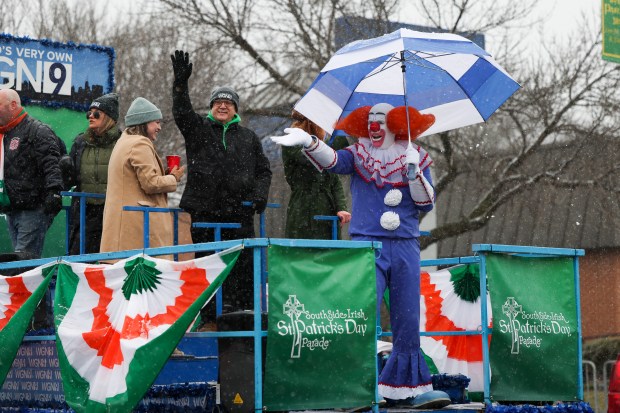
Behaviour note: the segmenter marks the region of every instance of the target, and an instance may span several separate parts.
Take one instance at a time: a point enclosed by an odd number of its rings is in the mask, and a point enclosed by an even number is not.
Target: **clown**
[[[352,240],[382,241],[381,255],[376,259],[377,299],[377,314],[386,288],[390,290],[390,319],[393,335],[393,351],[379,378],[379,393],[392,405],[417,408],[439,408],[450,404],[450,397],[444,392],[432,390],[431,376],[420,349],[419,323],[420,277],[419,213],[429,211],[434,207],[435,196],[429,168],[432,162],[426,150],[407,143],[409,136],[414,139],[434,124],[434,115],[424,115],[410,107],[408,117],[405,107],[394,107],[384,102],[371,107],[358,108],[334,127],[360,139],[357,143],[339,151],[335,151],[315,137],[298,128],[285,128],[286,135],[270,138],[277,144],[288,146],[303,145],[305,156],[321,171],[325,169],[334,173],[351,175],[352,212],[350,235]]]

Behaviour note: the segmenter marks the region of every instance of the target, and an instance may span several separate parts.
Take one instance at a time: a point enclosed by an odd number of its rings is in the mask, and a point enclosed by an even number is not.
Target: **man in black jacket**
[[[253,131],[240,125],[240,118],[238,114],[239,100],[238,94],[229,86],[215,88],[210,97],[210,111],[205,118],[194,111],[189,97],[188,82],[192,69],[188,54],[178,50],[171,56],[174,73],[173,94],[173,113],[175,121],[185,140],[188,170],[188,176],[180,207],[190,213],[193,222],[230,223],[241,223],[241,229],[222,230],[222,240],[254,238],[254,213],[261,214],[266,206],[271,179],[270,165],[265,155],[259,138]],[[251,251],[244,251],[223,287],[223,301],[230,311],[253,309],[253,276]],[[214,241],[213,230],[192,228],[192,238],[194,243]],[[202,314],[203,321],[212,322],[214,318],[214,306],[210,305],[207,312]],[[252,206],[243,206],[244,201],[250,201]]]
[[[47,125],[29,116],[22,107],[18,93],[12,89],[1,89],[0,94],[0,133],[2,149],[2,160],[0,177],[4,177],[4,194],[9,197],[0,196],[0,212],[6,214],[9,233],[15,252],[28,253],[30,257],[36,258],[41,257],[45,235],[54,218],[62,208],[62,199],[59,193],[63,185],[59,164],[60,153],[67,153],[64,144]]]

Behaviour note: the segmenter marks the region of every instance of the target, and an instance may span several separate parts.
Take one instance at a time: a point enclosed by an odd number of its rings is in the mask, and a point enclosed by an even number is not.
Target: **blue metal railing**
[[[315,220],[324,221],[331,221],[332,225],[332,240],[337,240],[338,238],[338,228],[339,218],[340,217],[336,216],[316,215],[313,217]]]
[[[331,221],[332,225],[332,240],[338,240],[338,226],[340,222],[340,218],[338,216],[328,215],[315,215],[312,219],[319,221]],[[431,232],[427,231],[420,231],[420,236],[429,236]]]
[[[221,233],[222,229],[230,229],[241,228],[241,223],[220,223],[198,222],[196,223],[192,223],[192,227],[197,228],[209,228],[214,230],[214,241],[221,241]],[[261,296],[262,306],[266,308],[266,291],[267,271],[265,249],[261,247]],[[266,238],[266,231],[265,212],[259,214],[259,238]],[[216,294],[216,316],[222,314],[223,309],[222,288],[220,288]],[[280,208],[280,203],[267,203],[265,208]],[[246,207],[250,207],[254,204],[249,201],[243,201],[242,205]]]
[[[304,240],[272,239],[256,238],[248,239],[163,247],[80,255],[39,259],[7,263],[0,263],[0,270],[11,268],[37,266],[53,262],[65,261],[70,262],[88,262],[123,259],[142,253],[152,256],[165,255],[172,255],[184,253],[210,251],[218,251],[234,247],[241,244],[246,248],[253,248],[254,294],[254,331],[238,331],[187,333],[195,337],[252,337],[254,341],[255,412],[262,410],[263,401],[262,396],[262,373],[263,369],[262,352],[262,342],[261,338],[267,335],[267,331],[262,331],[261,321],[261,313],[266,310],[266,306],[260,301],[261,285],[262,258],[261,249],[272,245],[313,248],[380,248],[382,244],[378,242],[362,241]],[[27,341],[42,340],[54,340],[55,336],[28,336],[23,339]],[[374,410],[379,412],[376,404]]]
[[[85,220],[86,214],[86,209],[87,205],[86,198],[101,199],[106,199],[104,194],[81,192],[72,192],[62,191],[60,196],[66,196],[74,198],[78,198],[79,212],[79,224],[80,222],[79,231],[80,238],[79,247],[79,253],[84,254],[85,250],[86,236],[85,238],[86,224]],[[69,252],[69,243],[70,235],[69,230],[72,218],[73,220],[75,218],[71,216],[70,208],[65,209],[67,213],[65,237],[66,235],[65,246],[65,252]]]
[[[272,245],[315,248],[381,248],[381,243],[362,241],[314,240],[296,240],[257,238],[249,239],[153,248],[62,257],[46,258],[5,263],[0,263],[0,270],[24,267],[33,267],[62,260],[72,262],[87,262],[128,258],[141,252],[152,256],[207,251],[218,251],[243,244],[244,248],[253,248],[254,268],[254,331],[240,331],[188,333],[198,337],[250,337],[254,338],[255,392],[255,411],[262,410],[262,339],[267,333],[261,329],[261,314],[266,308],[259,298],[262,286],[261,277],[263,260],[260,249]],[[556,256],[574,257],[574,278],[576,298],[579,342],[582,334],[579,295],[578,257],[584,255],[584,251],[579,249],[569,249],[513,246],[490,244],[474,244],[473,250],[478,256],[425,260],[421,260],[421,266],[452,265],[478,262],[480,266],[480,291],[486,291],[486,256],[491,253],[503,253],[536,258]],[[490,405],[490,371],[489,352],[487,343],[492,331],[488,326],[487,301],[482,298],[481,303],[481,331],[445,332],[424,332],[420,334],[427,336],[476,335],[481,336],[483,353],[484,404]],[[578,397],[583,400],[583,374],[579,368],[579,392]],[[26,337],[25,340],[39,340],[46,339],[53,340],[55,336],[38,336],[36,337]],[[578,365],[582,363],[580,351]],[[372,409],[378,411],[376,404]]]
[[[143,216],[143,242],[144,248],[149,248],[150,220],[150,213],[173,213],[173,245],[178,245],[178,225],[179,213],[183,212],[183,210],[179,208],[169,208],[137,206],[124,206],[122,210],[129,211],[142,212]],[[178,254],[174,254],[174,260],[178,260]]]
[[[202,243],[189,245],[148,248],[148,213],[173,212],[176,218],[180,209],[141,207],[125,207],[125,210],[142,211],[145,222],[145,248],[143,249],[31,260],[6,263],[0,263],[0,270],[43,265],[50,262],[63,260],[71,262],[86,262],[121,259],[140,253],[151,255],[173,255],[177,257],[179,253],[211,251],[217,251],[243,244],[244,247],[253,248],[254,294],[254,332],[221,332],[189,333],[207,337],[253,337],[255,346],[255,410],[262,410],[262,337],[266,336],[266,332],[261,330],[261,310],[266,310],[265,277],[266,260],[264,250],[269,245],[280,245],[294,247],[325,248],[381,248],[381,243],[361,241],[268,239],[264,237],[265,233],[264,214],[261,214],[261,238],[227,241],[217,240],[221,235],[221,229],[233,224],[195,223],[194,226],[204,225],[208,228],[214,228],[216,232],[214,243]],[[487,278],[486,269],[486,255],[493,253],[509,254],[535,258],[560,256],[573,258],[573,263],[579,343],[578,363],[581,367],[581,324],[578,257],[586,254],[583,249],[554,248],[489,244],[473,244],[473,251],[477,256],[424,260],[420,261],[422,267],[430,266],[480,263],[480,292],[486,291]],[[482,344],[484,399],[485,404],[490,405],[490,367],[488,341],[492,331],[488,326],[487,300],[481,299],[481,331],[467,331],[455,332],[445,331],[421,332],[422,336],[481,335]],[[84,198],[97,194],[70,192],[62,195],[80,197],[80,224],[81,244],[84,239],[83,232],[85,224],[83,220],[85,208]],[[580,367],[578,372],[579,398],[583,400],[583,374]],[[338,224],[338,217],[320,216],[326,220],[331,220],[334,227]],[[391,335],[391,333],[383,333],[378,328],[378,335]],[[268,207],[279,207],[279,204],[268,204]],[[175,241],[177,231],[179,227],[175,226]],[[39,336],[38,340],[46,338]],[[373,410],[379,409],[374,405]]]

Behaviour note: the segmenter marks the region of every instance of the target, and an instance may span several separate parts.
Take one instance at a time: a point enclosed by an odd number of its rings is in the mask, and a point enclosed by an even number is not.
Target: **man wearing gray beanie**
[[[222,100],[229,101],[233,102],[235,108],[235,112],[238,112],[239,102],[239,96],[233,88],[229,86],[220,86],[213,89],[211,96],[209,105],[210,109],[213,109],[214,103]]]
[[[266,206],[272,174],[260,140],[252,130],[241,126],[238,111],[241,99],[231,86],[216,87],[212,92],[209,101],[210,112],[204,117],[194,111],[189,96],[188,83],[193,66],[186,51],[178,50],[171,56],[174,73],[172,110],[175,121],[185,140],[188,169],[187,183],[179,206],[191,214],[192,222],[230,223],[241,223],[241,228],[221,231],[222,240],[254,238],[254,213],[262,214]],[[251,251],[244,249],[223,287],[223,305],[228,311],[247,310],[253,309],[253,267]],[[192,228],[193,243],[214,242],[213,229]],[[213,299],[201,313],[203,329],[211,328],[215,318],[215,304]],[[243,201],[250,201],[252,206],[244,206]]]

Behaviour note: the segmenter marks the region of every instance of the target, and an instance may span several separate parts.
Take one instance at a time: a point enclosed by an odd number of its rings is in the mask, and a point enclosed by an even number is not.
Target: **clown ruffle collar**
[[[406,174],[407,170],[405,153],[408,143],[407,141],[396,141],[393,145],[386,149],[374,148],[369,138],[360,138],[357,143],[346,148],[349,151],[354,155],[355,165],[355,169],[358,175],[367,182],[374,182],[377,187],[381,188],[386,185],[399,186],[404,186],[408,185]],[[419,167],[422,172],[432,164],[432,160],[427,152],[417,144],[413,143],[414,148],[418,150],[420,154],[420,162]]]

